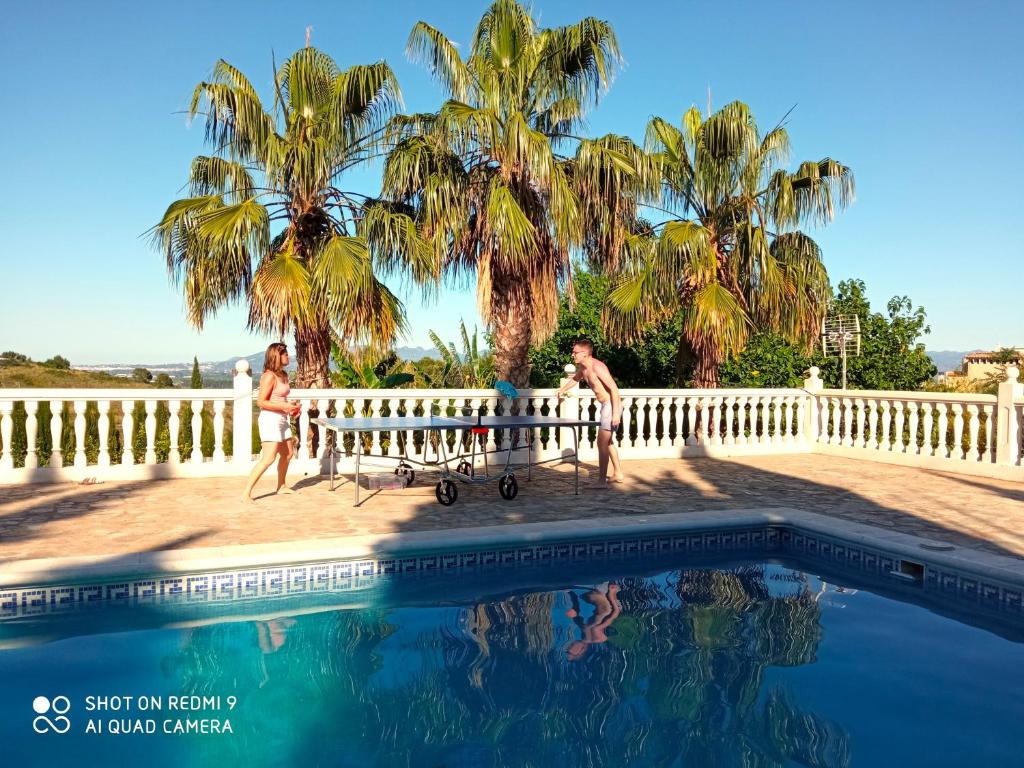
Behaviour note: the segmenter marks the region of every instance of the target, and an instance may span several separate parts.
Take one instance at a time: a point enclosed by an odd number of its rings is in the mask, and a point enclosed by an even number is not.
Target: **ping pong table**
[[[435,488],[435,495],[439,503],[448,507],[458,499],[457,481],[469,484],[481,484],[497,479],[499,494],[506,500],[513,500],[518,492],[518,482],[511,467],[513,451],[523,446],[512,439],[512,431],[526,430],[527,465],[528,479],[532,479],[534,430],[539,428],[566,429],[572,432],[575,476],[575,493],[579,495],[579,429],[586,427],[598,427],[600,422],[591,419],[536,415],[476,415],[336,418],[316,418],[313,422],[337,434],[334,448],[329,450],[331,479],[330,488],[334,490],[336,456],[342,433],[355,433],[355,506],[360,505],[360,457],[399,459],[394,472],[405,476],[409,485],[415,478],[414,466],[440,470],[440,479]],[[411,430],[425,433],[423,459],[409,456],[409,440],[401,441],[401,455],[363,454],[361,435],[376,432],[406,432]],[[486,446],[480,446],[480,437],[497,428],[505,431],[503,442],[508,443],[497,450],[486,450]],[[504,467],[493,476],[490,472],[488,455],[505,453]],[[453,456],[449,459],[446,434],[449,430],[457,432]],[[427,445],[436,444],[437,456],[432,461],[427,458]],[[484,473],[477,471],[476,460],[479,455],[484,461]],[[470,434],[468,454],[464,437],[467,430]],[[457,461],[456,469],[452,470],[449,464]],[[426,439],[433,434],[434,440]]]

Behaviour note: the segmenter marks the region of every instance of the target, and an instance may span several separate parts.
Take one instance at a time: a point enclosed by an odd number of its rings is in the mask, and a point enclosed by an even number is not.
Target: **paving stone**
[[[596,467],[581,468],[581,496],[573,496],[571,467],[535,469],[533,482],[522,481],[518,498],[510,503],[499,498],[496,485],[460,486],[459,502],[446,509],[435,503],[431,476],[418,473],[417,484],[408,489],[365,493],[360,508],[352,507],[352,484],[346,481],[330,493],[327,479],[303,478],[294,496],[273,495],[271,478],[257,488],[258,501],[251,505],[239,501],[244,478],[187,479],[104,484],[99,486],[49,485],[5,487],[0,495],[0,561],[75,555],[109,555],[166,549],[274,542],[390,532],[508,524],[517,522],[599,518],[603,516],[759,507],[792,507],[903,531],[964,546],[1024,557],[1024,484],[812,454],[716,459],[625,461],[627,482],[604,492],[583,488]]]

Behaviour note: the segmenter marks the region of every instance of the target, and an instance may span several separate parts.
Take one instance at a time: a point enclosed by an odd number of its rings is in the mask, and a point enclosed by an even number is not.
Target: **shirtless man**
[[[591,487],[603,489],[608,488],[608,470],[610,461],[613,472],[611,480],[620,483],[624,480],[616,447],[613,443],[613,436],[620,423],[622,411],[622,403],[617,386],[605,364],[592,356],[593,346],[589,340],[579,340],[574,344],[572,352],[573,361],[577,368],[575,375],[556,392],[559,400],[579,381],[585,381],[592,390],[600,405],[600,426],[598,434],[599,468],[599,479]]]

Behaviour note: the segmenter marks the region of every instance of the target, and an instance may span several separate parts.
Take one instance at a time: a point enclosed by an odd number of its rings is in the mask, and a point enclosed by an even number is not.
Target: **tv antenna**
[[[823,354],[827,357],[840,357],[842,361],[842,389],[847,390],[847,357],[860,355],[861,332],[858,315],[841,315],[837,314],[824,317],[822,326],[821,341]]]

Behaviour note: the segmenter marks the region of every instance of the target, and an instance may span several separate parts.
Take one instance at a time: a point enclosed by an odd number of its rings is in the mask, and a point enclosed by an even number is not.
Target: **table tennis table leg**
[[[330,459],[329,463],[330,467],[330,490],[334,491],[335,488],[336,446],[332,446],[327,447],[330,453]],[[326,441],[329,430],[325,428],[324,431],[324,439]]]
[[[360,466],[361,442],[361,433],[357,431],[355,434],[355,478],[354,501],[354,506],[359,506],[360,486],[359,482]]]
[[[572,429],[574,440],[574,453],[575,475],[575,495],[579,495],[579,436],[577,427],[573,427]]]
[[[526,431],[526,437],[528,445],[528,480],[532,481],[532,447],[533,429],[529,427]]]

